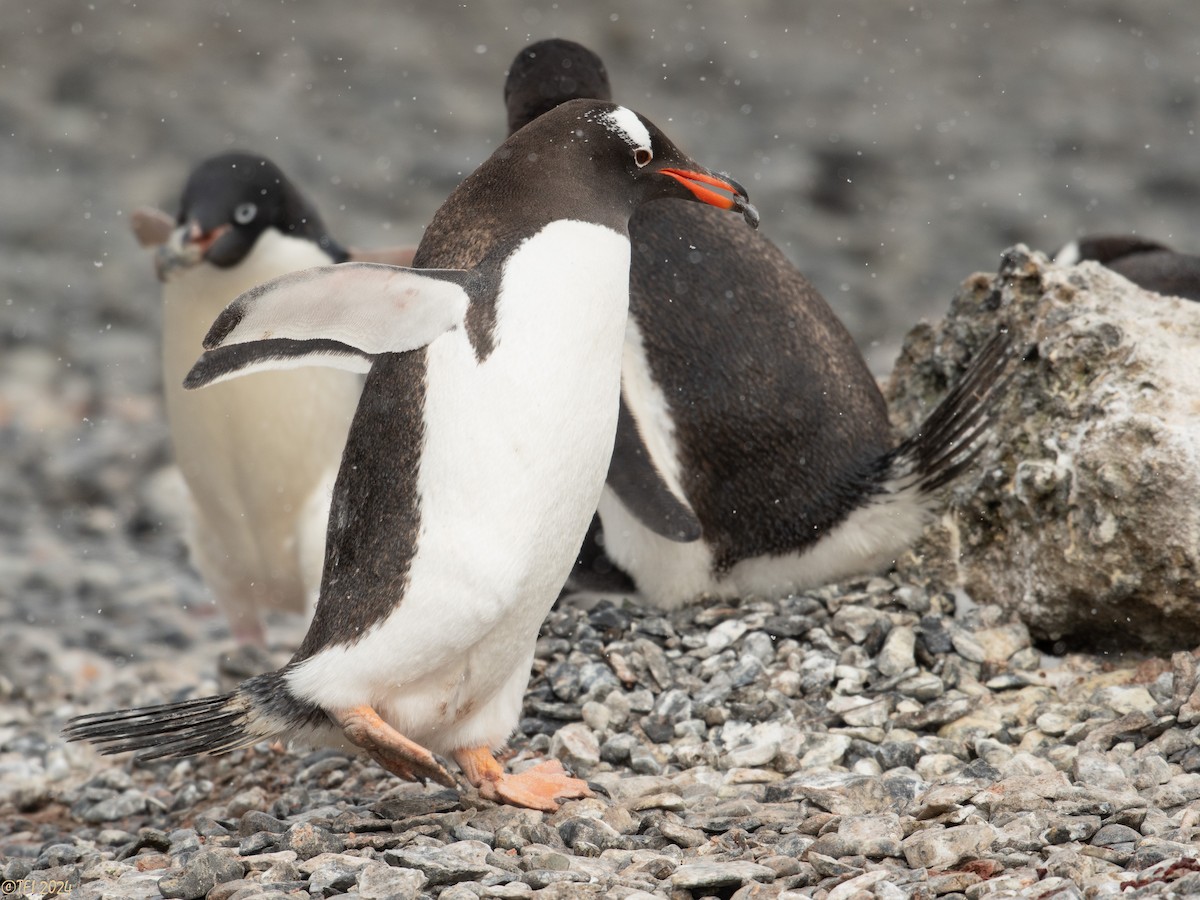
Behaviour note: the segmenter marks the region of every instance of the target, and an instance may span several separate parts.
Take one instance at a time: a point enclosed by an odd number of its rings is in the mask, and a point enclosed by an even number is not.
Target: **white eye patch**
[[[634,149],[652,147],[652,141],[650,133],[638,115],[628,108],[622,107],[617,107],[600,115],[598,119],[609,131],[620,136],[624,140]]]

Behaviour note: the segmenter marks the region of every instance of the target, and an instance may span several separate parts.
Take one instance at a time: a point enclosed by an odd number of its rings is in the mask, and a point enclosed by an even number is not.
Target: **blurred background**
[[[918,318],[939,316],[963,277],[994,268],[1002,250],[1018,240],[1047,251],[1086,231],[1136,232],[1199,252],[1196,124],[1200,111],[1200,5],[1193,0],[885,3],[875,0],[550,3],[536,0],[332,4],[306,0],[135,3],[128,0],[2,2],[0,38],[0,599],[114,594],[156,546],[166,567],[180,562],[178,541],[154,545],[168,502],[152,488],[169,461],[158,393],[158,292],[150,259],[128,232],[129,211],[143,204],[175,211],[183,180],[198,159],[236,147],[269,154],[314,201],[341,242],[365,246],[414,242],[444,196],[504,138],[503,81],[511,57],[528,41],[557,35],[584,42],[606,59],[618,99],[650,117],[694,158],[743,181],[762,214],[762,230],[787,252],[840,312],[879,376],[887,374],[904,333]]]

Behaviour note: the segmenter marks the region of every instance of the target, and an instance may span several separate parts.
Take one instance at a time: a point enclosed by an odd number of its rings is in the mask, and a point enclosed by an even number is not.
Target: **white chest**
[[[356,644],[323,650],[290,675],[297,693],[331,707],[369,701],[406,734],[441,744],[491,701],[502,684],[525,681],[536,632],[566,578],[603,487],[614,439],[628,293],[628,238],[600,226],[564,221],[552,224],[517,249],[506,265],[496,311],[493,351],[481,363],[462,329],[439,338],[428,346],[424,413],[425,435],[419,473],[420,527],[406,591],[390,617]],[[493,711],[500,740],[512,726],[517,710]]]

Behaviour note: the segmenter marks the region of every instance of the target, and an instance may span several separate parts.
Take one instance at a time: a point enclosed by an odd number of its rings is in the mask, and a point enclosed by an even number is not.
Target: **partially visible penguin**
[[[1101,263],[1144,289],[1165,295],[1200,301],[1200,256],[1179,253],[1159,242],[1134,236],[1120,235],[1090,235],[1066,244],[1054,254],[1053,260],[1060,265],[1072,265],[1089,260]]]
[[[605,553],[631,577],[642,595],[652,603],[669,608],[704,596],[773,595],[884,568],[918,536],[931,517],[935,491],[969,461],[971,445],[987,424],[982,412],[1007,358],[1001,341],[980,361],[967,390],[954,393],[914,436],[895,446],[883,397],[853,339],[815,288],[768,239],[707,207],[668,201],[639,208],[629,224],[632,245],[630,311],[623,366],[623,398],[643,441],[657,470],[699,521],[700,540],[681,539],[673,521],[660,521],[630,503],[640,495],[635,485],[620,488],[636,455],[616,453],[599,510]],[[611,98],[608,76],[600,57],[580,44],[555,38],[526,46],[511,64],[504,90],[510,132],[565,101],[578,97]],[[578,581],[585,585],[594,550],[585,544]]]
[[[483,797],[545,810],[556,810],[560,798],[590,796],[586,783],[566,774],[556,759],[512,775],[492,756],[517,724],[540,626],[564,583],[604,485],[616,434],[629,288],[629,217],[639,205],[674,198],[706,203],[758,223],[740,185],[699,167],[640,115],[615,104],[581,100],[562,105],[512,136],[449,196],[425,231],[411,269],[355,262],[284,275],[241,295],[215,321],[188,382],[199,387],[256,370],[320,363],[368,372],[335,486],[320,599],[304,641],[286,668],[246,680],[231,694],[155,707],[82,716],[67,724],[66,736],[98,742],[107,753],[142,749],[149,758],[226,751],[278,736],[354,744],[398,776],[455,783],[432,753],[449,754]]]
[[[263,643],[262,615],[269,609],[306,614],[315,600],[324,552],[324,538],[332,486],[361,387],[361,377],[344,371],[309,369],[261,374],[203,392],[184,391],[183,380],[202,348],[202,340],[213,320],[230,301],[253,286],[290,271],[347,260],[347,251],[331,237],[315,209],[273,162],[261,156],[237,152],[218,155],[199,163],[187,180],[173,228],[161,216],[142,209],[133,218],[134,231],[145,245],[159,244],[155,264],[163,285],[163,370],[166,408],[174,455],[188,489],[191,515],[188,542],[193,560],[227,618],[239,644]]]

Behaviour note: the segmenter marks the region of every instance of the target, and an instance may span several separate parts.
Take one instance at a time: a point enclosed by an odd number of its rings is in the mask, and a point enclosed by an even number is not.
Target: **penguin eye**
[[[636,165],[640,168],[645,166],[653,160],[653,152],[648,147],[639,147],[634,150],[634,158]]]
[[[253,221],[257,214],[257,208],[256,204],[248,202],[239,205],[234,212],[234,221],[238,224],[244,225]]]

